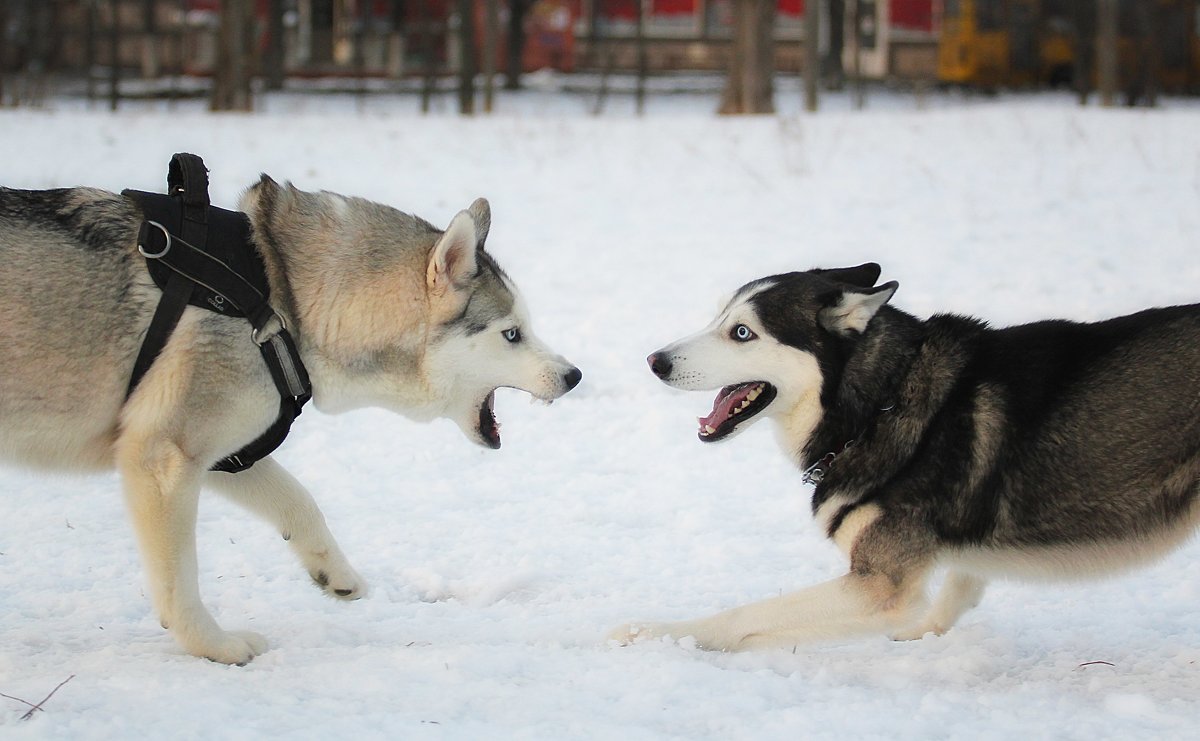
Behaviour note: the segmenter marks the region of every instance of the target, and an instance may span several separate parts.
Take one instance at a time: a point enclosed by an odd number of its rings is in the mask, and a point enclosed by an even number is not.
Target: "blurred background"
[[[792,80],[802,88],[805,109],[818,110],[823,93],[845,90],[858,108],[871,88],[884,85],[921,94],[943,85],[988,95],[1004,89],[1070,88],[1082,103],[1154,106],[1162,95],[1196,95],[1200,90],[1200,4],[1195,0],[1,0],[0,9],[0,105],[43,106],[52,98],[72,98],[115,109],[127,101],[202,99],[214,110],[255,110],[255,99],[267,91],[352,92],[363,96],[404,95],[417,97],[424,112],[439,97],[463,114],[493,111],[497,97],[552,75],[558,91],[586,96],[593,112],[601,114],[610,95],[632,96],[640,113],[646,96],[682,91],[711,93],[714,109],[726,114],[773,112],[780,80]]]

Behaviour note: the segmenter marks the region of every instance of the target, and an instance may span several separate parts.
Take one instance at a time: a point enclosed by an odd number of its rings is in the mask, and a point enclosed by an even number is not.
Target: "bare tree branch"
[[[57,691],[77,675],[72,674],[66,679],[59,683],[49,694],[36,704],[20,698],[1,693],[0,696],[12,700],[28,705],[31,708],[22,716],[21,720],[27,720],[31,719],[35,711],[44,711],[43,705],[54,696]]]

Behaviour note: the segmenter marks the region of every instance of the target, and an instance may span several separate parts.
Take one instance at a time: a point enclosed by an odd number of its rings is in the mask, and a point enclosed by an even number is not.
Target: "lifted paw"
[[[346,566],[339,572],[331,572],[324,569],[309,573],[312,581],[327,594],[338,599],[349,601],[356,600],[366,596],[368,589],[365,581],[351,568]]]

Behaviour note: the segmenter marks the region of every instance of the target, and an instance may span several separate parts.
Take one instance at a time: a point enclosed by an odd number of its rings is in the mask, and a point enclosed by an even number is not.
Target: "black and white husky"
[[[728,439],[756,419],[770,417],[778,423],[779,443],[815,485],[811,506],[817,523],[850,559],[848,574],[808,589],[687,622],[627,624],[611,635],[623,644],[644,637],[691,636],[704,648],[735,651],[882,631],[903,639],[943,633],[981,599],[986,581],[992,577],[1065,578],[1107,574],[1154,560],[1189,538],[1200,519],[1200,305],[1153,309],[1092,324],[1053,320],[995,330],[975,319],[942,313],[923,321],[888,305],[898,283],[877,284],[880,266],[869,264],[853,268],[800,272],[770,277],[743,286],[708,328],[651,354],[652,371],[670,386],[691,390],[720,389],[712,412],[700,420],[701,441]],[[940,566],[948,573],[931,607],[925,599],[926,580]]]

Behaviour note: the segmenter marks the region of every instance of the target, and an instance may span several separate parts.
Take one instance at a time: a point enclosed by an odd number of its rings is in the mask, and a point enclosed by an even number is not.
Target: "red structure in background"
[[[933,32],[933,0],[890,0],[890,19],[893,26],[906,29],[929,32]],[[697,16],[705,10],[700,0],[650,0],[647,18],[662,17]],[[631,21],[636,19],[637,0],[597,0],[601,17]],[[777,11],[781,17],[802,18],[806,8],[806,0],[777,0]]]
[[[933,23],[932,0],[891,0],[890,7],[890,21],[892,26],[905,29],[933,33]]]
[[[575,66],[575,23],[580,11],[580,0],[536,0],[528,12],[525,23],[526,39],[522,57],[523,71],[534,71],[538,69],[549,68],[567,72],[573,71]]]
[[[575,25],[580,13],[580,0],[535,0],[527,11],[525,19],[525,43],[522,55],[522,71],[531,72],[547,68],[570,73],[575,70]],[[505,70],[507,56],[507,18],[509,2],[501,0],[500,7],[502,21],[499,35],[496,41],[496,70]],[[475,0],[476,50],[482,60],[483,53],[483,30],[486,14],[485,0]]]
[[[526,71],[548,68],[571,73],[576,65],[576,33],[582,20],[590,23],[590,12],[601,22],[615,23],[603,33],[608,36],[629,37],[636,19],[639,0],[591,0],[591,5],[585,9],[584,0],[534,0],[525,17],[526,38],[521,67]],[[733,0],[646,0],[645,31],[648,38],[700,36],[717,28],[719,35],[732,28]],[[933,33],[933,0],[874,0],[868,6],[887,6],[888,26],[894,29]],[[347,0],[341,7],[343,12],[355,19],[364,15],[377,20],[395,20],[391,15],[397,7],[402,8],[401,22],[414,28],[419,25],[417,3],[407,2],[399,6],[387,0]],[[776,0],[779,20],[794,29],[806,12],[806,0]],[[454,10],[456,0],[425,0],[424,10],[430,20],[445,27],[450,13]],[[500,0],[501,25],[497,46],[496,69],[504,69],[506,57],[508,0]],[[482,31],[485,15],[485,0],[474,0],[477,50],[482,54]],[[222,0],[185,0],[188,11],[219,12]],[[260,44],[266,45],[265,21],[269,6],[268,0],[255,0],[257,14],[265,22]],[[328,13],[332,12],[333,0],[318,0]]]
[[[933,30],[932,0],[879,0],[890,5],[891,24],[896,27],[929,32]],[[647,17],[695,16],[703,12],[702,0],[650,0]],[[636,19],[636,5],[639,0],[594,0],[598,5],[599,15],[605,18],[631,20]],[[782,16],[803,17],[807,0],[777,0],[778,13]],[[187,9],[192,10],[218,12],[222,0],[187,0]],[[391,3],[386,0],[359,0],[371,4],[371,16],[378,18],[386,18],[391,8]],[[427,0],[430,16],[443,20],[446,16],[450,0]],[[567,7],[573,20],[582,14],[582,0],[552,0],[551,5]],[[268,0],[255,0],[258,15],[265,18],[268,8]],[[718,4],[730,4],[719,0],[709,0]]]
[[[698,17],[704,10],[703,4],[698,0],[650,0],[646,16],[647,20],[654,18],[674,18],[692,16]],[[593,0],[599,4],[599,14],[602,18],[632,21],[636,19],[638,0]],[[779,14],[798,16],[803,14],[804,0],[777,0]],[[730,5],[729,1],[722,3],[716,0],[710,0],[710,4],[716,1],[718,5]]]

